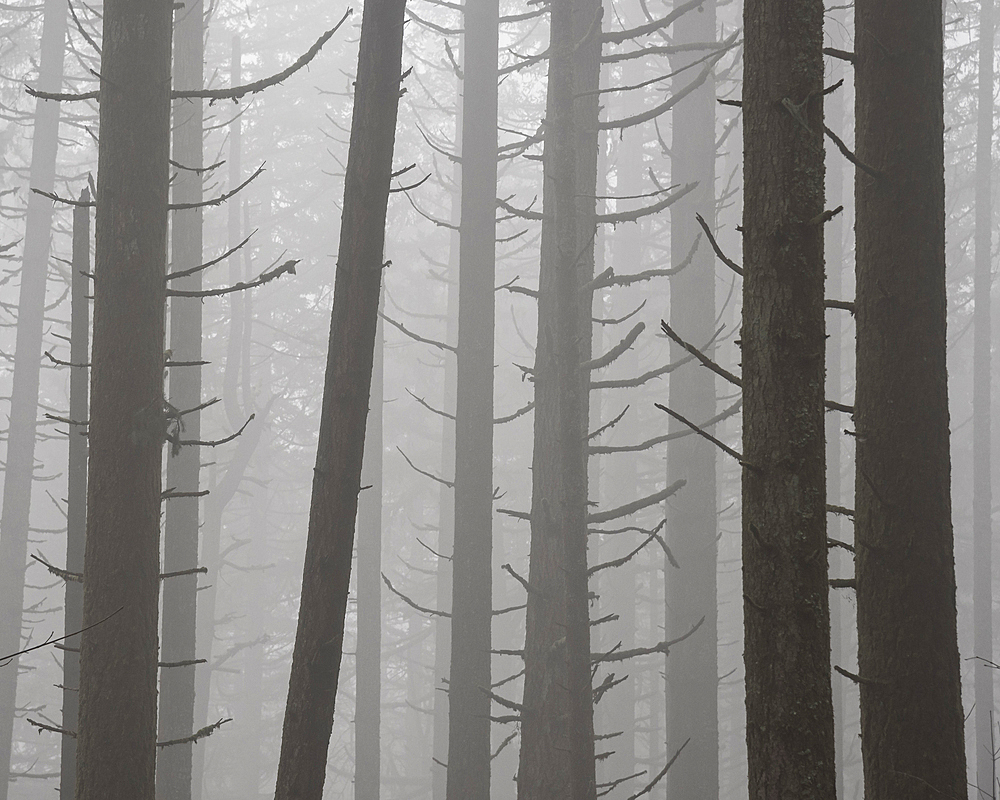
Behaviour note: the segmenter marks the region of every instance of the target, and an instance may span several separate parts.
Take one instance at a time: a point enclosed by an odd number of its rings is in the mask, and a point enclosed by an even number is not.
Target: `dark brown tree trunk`
[[[300,604],[276,786],[276,800],[321,800],[340,668],[369,399],[383,265],[385,225],[400,84],[404,0],[369,0],[364,7],[335,286],[334,302]]]
[[[858,0],[855,5],[856,138],[858,159],[879,174],[877,178],[859,170],[856,177],[857,293],[857,383],[854,421],[857,435],[856,554],[862,742],[866,796],[872,800],[905,797],[916,798],[966,797],[967,789],[957,641],[954,551],[950,501],[949,415],[947,398],[944,175],[943,158],[943,14],[940,0]]]
[[[34,456],[45,299],[53,211],[51,201],[29,190],[18,302],[14,370],[9,416],[2,508],[0,512],[0,653],[11,653],[22,649],[22,614]],[[38,100],[36,106],[29,178],[30,187],[50,191],[54,188],[60,109],[59,103]],[[45,0],[38,84],[43,91],[62,91],[67,5],[60,0]],[[7,800],[9,783],[19,661],[15,658],[0,674],[0,800]]]
[[[488,800],[490,796],[491,724],[490,715],[492,596],[494,307],[497,158],[498,0],[472,0],[464,5],[464,37],[459,294],[457,370],[455,483],[451,653],[447,790],[448,800]]]
[[[525,644],[525,670],[518,784],[518,800],[593,799],[596,793],[587,564],[587,517],[588,511],[587,444],[592,327],[591,312],[593,292],[584,287],[593,278],[594,260],[596,175],[599,105],[601,4],[592,0],[556,0],[551,4],[549,77],[545,124],[543,211],[536,357],[534,370],[535,416],[532,470],[531,541]]]
[[[84,624],[95,626],[82,635],[77,784],[78,800],[150,799],[154,798],[159,578],[159,528],[161,505],[161,453],[167,421],[163,395],[165,274],[170,116],[172,6],[155,0],[109,0],[104,4],[97,204],[94,324],[89,437],[88,508],[84,595]]]
[[[992,433],[991,429],[992,369],[991,294],[993,209],[992,205],[994,53],[994,0],[981,0],[980,11],[975,208],[974,345],[973,364],[973,557],[974,663],[976,782],[979,800],[993,798],[996,792],[994,705],[992,554]]]
[[[718,695],[716,452],[715,445],[696,435],[670,441],[667,447],[667,484],[686,479],[686,487],[667,503],[669,545],[679,570],[665,561],[666,639],[678,638],[704,618],[698,632],[666,657],[667,729],[667,754],[673,754],[690,739],[683,755],[666,774],[668,795],[717,800],[719,792]],[[671,207],[671,258],[674,265],[684,262],[697,238],[701,240],[690,264],[670,280],[670,324],[688,340],[704,344],[713,338],[715,319],[715,258],[694,217],[698,212],[713,229],[715,225],[715,81],[711,78],[678,103],[672,113],[671,183],[683,185],[697,181],[697,188]],[[695,362],[672,373],[669,384],[669,407],[690,419],[708,419],[715,414],[715,374]],[[715,3],[708,0],[695,12],[683,14],[673,25],[673,40],[678,43],[713,41],[716,35]],[[676,70],[704,56],[700,52],[672,58],[671,67]],[[671,342],[670,361],[678,361],[687,354],[676,342]],[[679,433],[684,426],[672,419],[670,429]],[[685,71],[679,79],[682,85],[690,79]]]
[[[90,272],[90,208],[76,207],[73,214],[73,233],[71,295],[71,345],[70,362],[76,366],[71,366],[69,418],[80,423],[88,419],[89,347],[90,281],[86,274]],[[68,427],[69,445],[67,515],[67,548],[66,569],[71,572],[83,573],[86,536],[86,512],[88,439],[83,424],[72,424]],[[63,652],[63,687],[62,728],[77,731],[79,672],[79,639],[74,637],[67,642],[68,649]],[[60,798],[71,800],[75,797],[76,765],[76,739],[69,735],[61,737]],[[81,630],[83,626],[83,587],[81,582],[66,581],[65,630],[67,635]],[[84,189],[80,201],[90,201],[90,189]]]
[[[746,39],[744,83],[744,279],[742,337],[743,388],[743,570],[748,768],[750,800],[834,798],[836,787],[831,683],[824,454],[824,355],[825,347],[823,234],[824,187],[823,94],[823,3],[819,0],[748,0],[743,10]]]
[[[175,203],[197,203],[202,200],[203,164],[203,100],[183,99],[173,101],[173,162],[172,196]],[[168,578],[163,582],[162,663],[190,662],[196,659],[197,573]],[[195,664],[162,668],[160,683],[159,740],[166,741],[187,737],[195,730]],[[180,91],[204,88],[204,0],[192,0],[177,11],[175,23],[174,87]],[[174,572],[195,569],[199,555],[199,497],[191,496],[171,500],[166,504],[163,572]],[[202,298],[173,296],[170,301],[170,340],[171,362],[200,362],[202,353]],[[205,744],[184,743],[159,750],[157,758],[157,800],[189,800],[192,792],[192,760],[194,748]],[[197,208],[172,212],[170,263],[173,270],[187,269],[203,263],[203,209]],[[200,486],[200,447],[186,446],[171,450],[167,463],[167,487],[178,492],[196,493]],[[181,412],[194,408],[201,403],[201,367],[187,366],[169,369],[170,404]],[[194,411],[183,417],[183,439],[200,441],[200,412]],[[202,271],[169,282],[172,290],[201,291]]]

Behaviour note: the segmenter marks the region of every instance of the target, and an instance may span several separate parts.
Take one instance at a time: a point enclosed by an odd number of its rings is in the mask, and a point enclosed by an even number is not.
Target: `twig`
[[[12,654],[0,657],[0,667],[7,666],[13,659],[25,654],[49,645],[55,645],[60,642],[82,633],[95,627],[102,624],[122,610],[125,606],[121,606],[117,610],[100,620],[73,633],[67,634],[56,639],[49,638],[44,642],[38,645],[21,650]]]

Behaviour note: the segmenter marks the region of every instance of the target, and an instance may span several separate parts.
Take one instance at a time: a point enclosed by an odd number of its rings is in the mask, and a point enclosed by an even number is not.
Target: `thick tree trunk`
[[[357,546],[357,645],[356,649],[355,764],[354,795],[357,800],[378,800],[380,795],[381,758],[380,713],[382,669],[381,653],[382,615],[382,596],[381,563],[383,512],[383,420],[384,392],[383,387],[384,353],[383,323],[379,320],[373,357],[371,392],[361,478],[364,488],[358,501]]]
[[[744,86],[744,278],[742,344],[744,410],[743,447],[743,552],[747,734],[750,799],[791,798],[826,800],[835,797],[834,723],[832,714],[824,462],[824,353],[825,349],[823,252],[824,168],[823,127],[823,5],[821,0],[748,0],[743,10],[746,35]]]
[[[88,387],[89,379],[89,355],[90,281],[86,274],[90,272],[90,210],[86,207],[74,208],[71,289],[71,341],[70,362],[76,366],[71,367],[69,418],[81,423],[89,417]],[[67,501],[67,548],[66,569],[71,572],[83,573],[86,536],[86,510],[88,443],[86,428],[81,424],[70,424],[69,433],[68,494]],[[63,687],[62,728],[77,731],[79,672],[79,640],[75,637],[67,642],[68,649],[63,652]],[[71,800],[75,797],[76,765],[76,738],[63,735],[61,743],[60,782],[60,798]],[[83,626],[83,586],[80,582],[66,581],[65,630],[67,635],[81,630]],[[80,201],[90,201],[90,189],[84,189]]]
[[[538,334],[534,375],[535,415],[532,471],[531,544],[525,642],[525,670],[518,784],[518,800],[593,799],[596,794],[587,563],[587,517],[588,511],[587,444],[592,326],[591,319],[592,291],[584,288],[593,275],[594,261],[596,175],[599,104],[601,4],[592,0],[556,0],[551,4],[549,77],[546,113],[542,234],[538,308]]]
[[[696,634],[666,657],[667,752],[673,754],[690,739],[683,757],[676,762],[666,776],[669,795],[716,800],[719,794],[718,693],[716,455],[716,446],[699,436],[688,436],[670,442],[667,447],[667,484],[686,479],[686,488],[667,503],[669,545],[680,569],[665,563],[666,639],[680,637],[701,619],[705,620]],[[711,78],[675,106],[672,115],[671,183],[684,185],[697,181],[697,188],[671,207],[671,258],[674,265],[684,262],[696,239],[701,239],[690,265],[670,279],[670,324],[691,342],[704,343],[711,340],[715,321],[715,258],[696,221],[698,212],[713,229],[715,224],[715,82]],[[669,406],[689,419],[707,419],[715,415],[715,375],[695,362],[671,374],[669,385]],[[694,13],[683,14],[673,25],[674,42],[712,42],[716,35],[715,3],[709,0]],[[678,69],[702,57],[700,53],[673,58],[671,68]],[[678,361],[687,354],[676,342],[671,342],[670,361]],[[682,424],[672,419],[670,429],[680,433]],[[687,73],[682,73],[681,82],[690,80]]]
[[[94,323],[89,437],[88,510],[84,594],[84,623],[93,626],[82,636],[77,783],[78,800],[153,799],[154,792],[161,488],[161,453],[167,421],[163,397],[165,272],[167,221],[172,6],[155,0],[108,0],[104,5],[97,205]]]
[[[2,508],[0,512],[0,653],[12,653],[21,649],[22,613],[32,484],[45,299],[53,209],[51,201],[29,190],[18,303],[14,371],[9,417]],[[52,192],[55,177],[60,105],[50,101],[37,101],[31,154],[30,187]],[[38,85],[42,90],[58,92],[62,90],[67,7],[63,0],[45,0]],[[7,800],[19,661],[15,658],[0,674],[0,800]]]
[[[454,545],[452,565],[452,615],[447,796],[451,800],[486,800],[490,797],[491,701],[488,691],[491,684],[493,458],[493,395],[497,154],[498,0],[470,0],[464,7],[465,40],[463,94],[461,208],[457,371]]]
[[[344,628],[368,409],[382,272],[385,224],[400,85],[404,0],[368,0],[364,7],[331,328],[299,614],[277,776],[276,800],[321,800],[343,647]]]
[[[975,202],[974,350],[973,361],[973,557],[974,653],[974,676],[976,748],[976,782],[979,800],[994,797],[996,788],[994,705],[992,554],[992,441],[991,420],[992,376],[991,337],[992,232],[993,226],[992,191],[994,92],[994,0],[981,0],[980,14],[979,69]]]
[[[954,549],[950,501],[949,415],[947,401],[944,172],[943,163],[943,14],[940,0],[858,0],[855,5],[856,141],[858,159],[879,175],[856,174],[857,292],[857,382],[854,420],[857,435],[856,554],[862,742],[866,796],[872,800],[905,797],[916,798],[965,797],[967,793],[956,625]]]
[[[202,175],[198,170],[203,166],[203,100],[174,100],[172,160],[178,165],[173,168],[172,192],[174,203],[196,203],[202,201]],[[196,658],[197,574],[187,574],[163,581],[162,663],[191,662]],[[196,665],[162,668],[160,686],[159,740],[165,741],[183,738],[194,731]],[[204,88],[204,0],[194,0],[178,10],[175,24],[174,85],[179,91]],[[166,504],[163,572],[190,570],[199,565],[199,497],[191,496],[171,500]],[[202,298],[174,296],[170,301],[170,348],[172,361],[200,362],[202,351]],[[192,761],[194,747],[204,748],[205,744],[184,743],[159,750],[157,761],[157,800],[189,800],[192,793]],[[198,208],[172,212],[170,265],[176,271],[202,264],[203,210]],[[194,445],[171,450],[167,463],[167,487],[180,492],[197,492],[200,487],[200,448]],[[180,412],[197,407],[201,401],[201,369],[198,365],[171,368],[169,383],[171,405]],[[195,411],[184,415],[183,439],[200,440],[200,412]],[[201,291],[202,271],[170,282],[171,289]]]

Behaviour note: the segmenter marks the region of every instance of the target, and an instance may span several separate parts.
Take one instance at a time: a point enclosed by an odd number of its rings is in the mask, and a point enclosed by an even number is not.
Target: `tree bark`
[[[0,652],[11,653],[21,650],[22,614],[33,472],[44,311],[53,210],[51,201],[29,190],[17,313],[14,370],[8,428],[2,507],[0,511]],[[30,187],[50,191],[54,188],[60,109],[59,103],[38,100],[36,106],[29,178]],[[40,89],[61,92],[64,69],[67,5],[60,0],[45,0],[38,82]],[[8,796],[18,673],[18,658],[0,672],[0,800],[7,800]]]
[[[202,199],[203,167],[203,100],[174,100],[172,158],[177,165],[173,169],[172,191],[174,203],[199,203]],[[164,580],[161,662],[188,662],[196,659],[197,573]],[[160,683],[159,739],[164,742],[189,736],[195,729],[195,664],[161,669]],[[175,21],[174,86],[178,90],[202,89],[204,82],[204,1],[192,0],[178,10]],[[199,565],[199,500],[198,496],[174,498],[166,503],[163,572],[190,570]],[[200,362],[202,354],[202,298],[173,296],[170,301],[170,348],[172,361]],[[205,744],[185,743],[161,749],[157,757],[157,800],[191,800],[194,748]],[[203,209],[195,208],[172,212],[170,261],[174,270],[186,269],[203,263]],[[167,462],[167,486],[175,491],[196,493],[200,487],[200,447],[190,445],[171,449]],[[169,373],[170,404],[183,412],[201,403],[201,366],[173,367]],[[195,411],[183,417],[182,439],[201,440],[200,412]],[[169,282],[174,290],[201,291],[202,271]]]
[[[94,325],[89,439],[88,508],[84,595],[84,624],[95,625],[82,635],[77,784],[78,800],[104,800],[121,797],[150,800],[154,797],[159,579],[159,528],[161,505],[161,454],[167,422],[163,396],[165,272],[167,221],[172,6],[155,0],[109,0],[104,4],[97,203]]]
[[[859,0],[855,5],[856,155],[880,176],[856,173],[857,296],[857,380],[854,422],[857,434],[856,555],[862,743],[866,796],[873,800],[967,796],[956,626],[954,551],[950,501],[949,416],[947,399],[944,175],[943,160],[943,14],[940,0]]]
[[[464,7],[464,39],[459,292],[455,460],[454,546],[452,572],[451,664],[449,690],[449,738],[447,780],[447,800],[488,800],[490,796],[491,755],[490,716],[492,601],[493,404],[497,152],[498,0],[470,0]]]
[[[834,798],[836,787],[831,683],[824,460],[824,278],[822,213],[824,209],[823,84],[823,3],[819,0],[748,0],[743,10],[746,39],[744,85],[744,273],[742,343],[744,409],[743,422],[743,555],[748,768],[750,800],[777,798]]]
[[[300,604],[276,786],[275,800],[321,800],[340,668],[369,399],[382,272],[385,225],[400,84],[404,0],[369,0],[364,8],[335,287],[334,302]]]

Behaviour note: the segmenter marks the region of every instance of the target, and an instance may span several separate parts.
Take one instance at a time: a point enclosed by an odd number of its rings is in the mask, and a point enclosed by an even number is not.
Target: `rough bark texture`
[[[824,285],[822,212],[824,207],[823,88],[823,5],[821,0],[748,0],[743,10],[746,39],[744,85],[744,274],[742,349],[744,395],[743,552],[747,734],[750,800],[835,798],[834,728],[831,696],[824,454]]]
[[[383,325],[379,319],[373,361],[371,396],[363,458],[362,485],[366,487],[359,497],[357,532],[357,618],[355,736],[355,762],[354,795],[357,800],[378,800],[380,793],[380,725],[382,664],[381,660],[382,600],[381,560],[383,513],[383,348],[384,344]]]
[[[497,67],[499,6],[497,0],[470,0],[464,7],[465,40],[463,94],[461,207],[455,461],[454,545],[452,567],[452,613],[447,790],[448,800],[487,800],[490,796],[491,700],[487,691],[491,684],[493,458],[493,396],[497,150]]]
[[[699,436],[688,436],[669,442],[667,449],[667,484],[686,479],[686,487],[667,503],[667,534],[670,548],[680,568],[675,569],[665,560],[666,639],[678,638],[704,617],[698,632],[666,657],[667,751],[672,755],[690,738],[684,754],[666,774],[668,795],[717,800],[719,792],[717,583],[716,446]],[[701,344],[711,340],[715,322],[715,257],[694,217],[699,212],[712,228],[715,223],[715,83],[711,78],[675,106],[672,114],[671,183],[684,185],[697,181],[697,188],[671,207],[671,260],[676,266],[687,257],[697,237],[701,239],[691,264],[670,280],[670,318],[672,327],[689,340]],[[669,407],[691,420],[708,419],[715,414],[715,374],[695,362],[672,373],[669,385]],[[673,40],[679,43],[713,41],[716,36],[715,3],[710,0],[694,12],[686,13],[673,24]],[[678,69],[704,56],[697,52],[672,59],[671,68]],[[687,354],[677,343],[671,342],[670,361],[678,361]],[[674,83],[681,87],[692,79],[686,71]],[[671,419],[670,430],[679,433],[685,426]]]
[[[277,776],[276,800],[321,800],[340,667],[369,398],[382,271],[385,225],[400,84],[404,0],[368,0],[364,7],[331,328],[299,614]]]
[[[0,512],[0,653],[12,653],[21,649],[22,615],[36,428],[44,311],[52,217],[52,201],[29,191],[18,302],[14,370],[9,416],[2,508]],[[31,154],[30,187],[52,192],[55,176],[60,108],[58,103],[37,100]],[[60,0],[45,0],[38,85],[42,90],[62,91],[67,5]],[[0,674],[0,800],[7,800],[18,674],[18,659],[14,659]]]
[[[947,400],[944,224],[942,7],[939,0],[858,0],[855,5],[856,152],[861,161],[881,174],[877,179],[859,171],[856,182],[857,238],[857,382],[854,420],[857,434],[856,554],[862,743],[866,796],[872,800],[905,797],[916,798],[965,797],[967,793],[956,628],[954,549],[950,502],[949,416]]]
[[[89,418],[88,386],[89,380],[89,354],[90,282],[85,273],[90,273],[90,210],[86,207],[76,207],[73,214],[73,234],[71,296],[71,341],[70,362],[78,366],[71,367],[69,419],[81,421]],[[86,508],[88,441],[85,426],[69,425],[68,495],[67,500],[67,546],[66,569],[71,572],[83,573],[86,535]],[[74,637],[67,641],[68,650],[63,651],[63,685],[62,728],[77,731],[79,672],[79,639]],[[61,743],[60,778],[60,798],[74,799],[75,794],[76,764],[76,738],[63,735]],[[80,582],[66,581],[65,634],[75,633],[83,628],[83,586]],[[80,199],[85,202],[90,200],[90,189],[84,189]]]
[[[172,159],[181,166],[173,168],[172,193],[174,203],[196,203],[202,201],[202,173],[194,171],[203,166],[203,101],[190,99],[173,101]],[[196,658],[197,573],[170,578],[163,582],[162,663],[190,662]],[[160,684],[159,739],[164,742],[189,736],[195,729],[195,664],[162,668]],[[174,89],[202,89],[204,80],[204,0],[190,0],[175,14]],[[163,572],[177,572],[198,567],[199,543],[199,497],[193,496],[168,500],[165,513]],[[170,348],[172,361],[199,362],[202,354],[202,298],[173,296],[170,300]],[[203,744],[185,743],[161,749],[157,757],[157,800],[188,800],[192,792],[192,761],[194,747],[203,748]],[[197,208],[172,212],[170,269],[183,270],[203,263],[203,210]],[[170,451],[167,462],[167,487],[180,492],[198,492],[200,485],[200,447],[186,446]],[[201,403],[201,368],[196,365],[169,369],[169,404],[183,412]],[[184,414],[182,439],[201,440],[200,411]],[[198,291],[202,288],[202,271],[170,282],[170,289]]]
[[[88,506],[83,623],[95,626],[82,635],[77,782],[78,800],[152,800],[154,793],[161,489],[161,454],[166,424],[163,395],[165,270],[167,218],[172,7],[157,0],[109,0],[104,4],[96,231],[95,296],[89,439]]]
[[[980,800],[994,797],[995,790],[994,682],[993,654],[992,529],[992,438],[991,423],[992,341],[991,308],[993,211],[992,204],[994,52],[994,0],[981,0],[980,13],[979,68],[975,201],[974,351],[973,358],[973,557],[974,655],[978,657],[974,664],[976,783]]]
[[[594,799],[595,777],[587,567],[587,440],[589,401],[592,291],[582,288],[593,277],[597,146],[601,5],[593,0],[555,0],[551,5],[550,52],[545,138],[542,237],[538,308],[538,335],[534,375],[535,415],[532,473],[531,540],[525,643],[525,668],[520,755],[517,779],[519,800]]]

